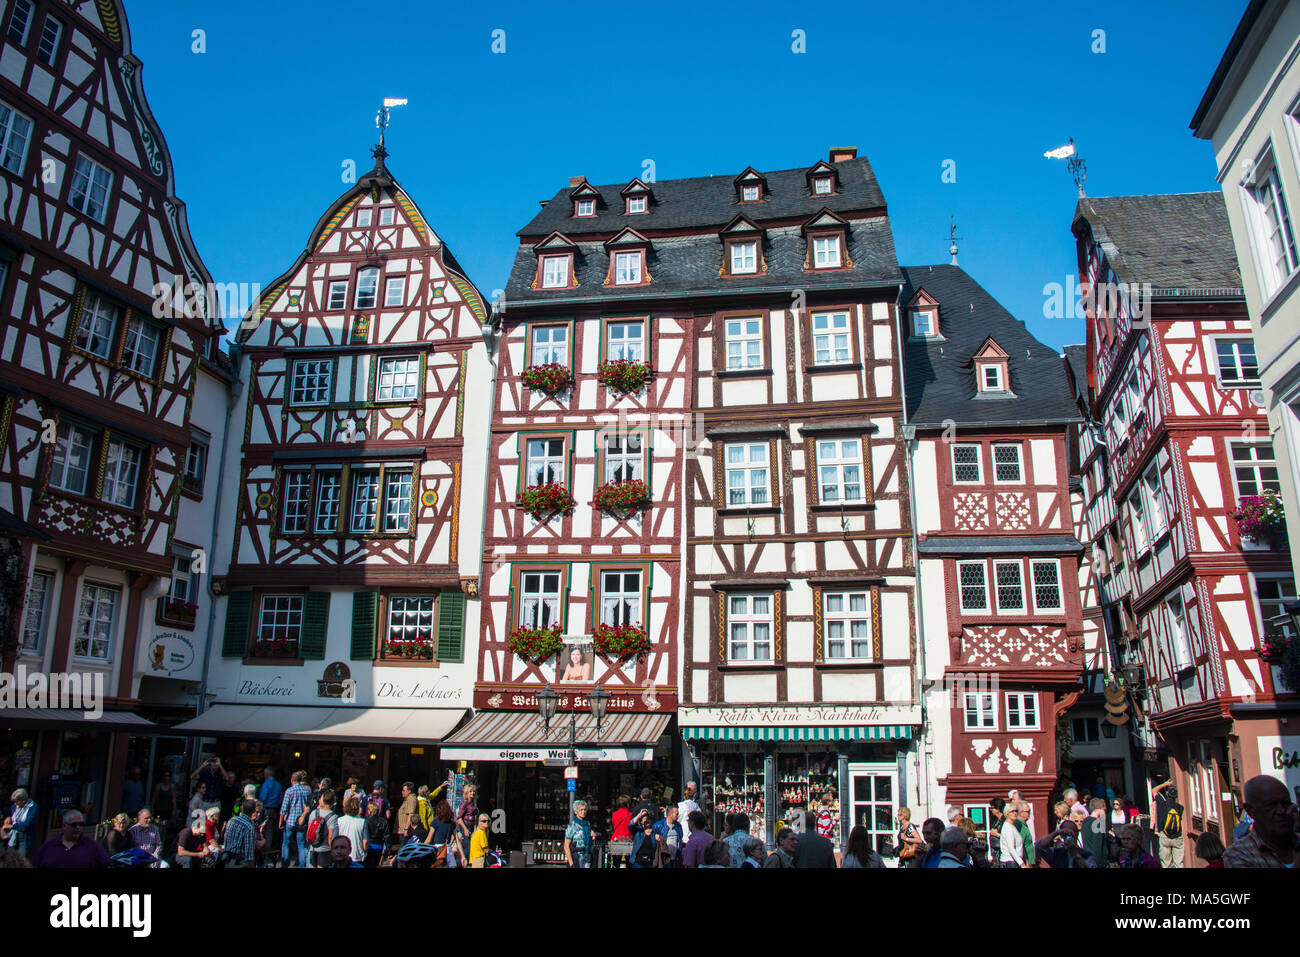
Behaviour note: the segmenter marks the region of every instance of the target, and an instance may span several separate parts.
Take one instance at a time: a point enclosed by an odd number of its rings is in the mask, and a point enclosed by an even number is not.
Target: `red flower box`
[[[566,366],[558,363],[550,363],[542,365],[529,366],[524,369],[521,378],[525,386],[533,390],[539,391],[554,396],[564,391],[570,387],[572,380],[570,369]]]
[[[644,628],[634,625],[616,625],[598,624],[594,631],[594,647],[599,654],[620,659],[643,655],[650,650],[650,641]]]
[[[605,361],[598,366],[597,376],[599,381],[612,391],[626,394],[639,392],[654,375],[649,363],[622,359]]]
[[[554,628],[520,627],[513,631],[507,641],[508,646],[512,652],[520,657],[536,662],[540,662],[559,653],[563,645],[560,628],[557,624]]]
[[[576,501],[568,490],[560,483],[549,483],[544,485],[529,486],[520,495],[516,502],[516,506],[521,508],[538,519],[556,513],[566,513],[576,505]]]
[[[619,482],[609,482],[601,485],[596,491],[593,500],[594,505],[608,512],[626,514],[645,506],[651,501],[648,486],[641,478]]]

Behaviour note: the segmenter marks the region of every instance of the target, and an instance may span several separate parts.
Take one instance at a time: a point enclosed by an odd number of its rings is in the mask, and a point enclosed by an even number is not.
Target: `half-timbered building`
[[[432,780],[436,746],[465,714],[472,685],[488,405],[492,382],[484,303],[451,252],[385,165],[382,139],[374,168],[331,204],[311,231],[307,248],[245,316],[237,335],[242,392],[222,483],[230,521],[223,523],[216,583],[223,596],[221,645],[213,651],[206,685],[211,707],[183,727],[190,733],[255,739],[225,750],[231,771],[307,766],[334,778]]]
[[[0,787],[26,786],[44,809],[82,808],[89,816],[118,807],[125,767],[147,755],[146,743],[132,736],[157,729],[145,716],[154,704],[185,702],[182,659],[187,651],[179,644],[171,673],[150,667],[160,598],[168,594],[182,544],[177,516],[185,511],[185,467],[195,445],[194,404],[200,398],[203,361],[216,363],[220,329],[208,314],[207,295],[190,295],[196,282],[206,291],[210,278],[192,243],[168,150],[148,105],[120,3],[8,0],[0,10],[0,310],[4,318],[0,356],[0,518],[7,549],[3,671],[27,685],[37,673],[48,688],[86,691],[79,699],[8,700],[0,749]],[[189,631],[190,657],[201,656],[204,633]],[[225,386],[217,385],[210,400],[225,409]],[[219,438],[221,413],[204,430]],[[193,546],[206,545],[200,518]],[[105,715],[90,721],[97,700]]]
[[[1241,500],[1278,488],[1278,467],[1258,395],[1258,374],[1248,317],[1222,196],[1218,193],[1080,199],[1073,222],[1080,282],[1089,303],[1087,374],[1106,448],[1097,480],[1109,486],[1115,513],[1102,498],[1094,535],[1109,560],[1126,643],[1140,655],[1139,701],[1163,750],[1148,752],[1147,777],[1169,773],[1180,786],[1189,829],[1217,831],[1228,841],[1242,781],[1271,767],[1282,712],[1295,698],[1279,684],[1279,671],[1260,656],[1266,625],[1296,593],[1288,556],[1274,540],[1231,517]]]
[[[1033,807],[1035,820],[1049,822],[1048,800],[1058,777],[1057,719],[1074,701],[1082,668],[1083,630],[1078,584],[1081,544],[1075,535],[1070,492],[1069,435],[1080,418],[1060,355],[1037,340],[968,274],[955,264],[906,268],[902,302],[910,461],[916,522],[928,742],[932,754],[930,808],[959,805],[977,822],[986,820],[989,799],[1016,789]]]

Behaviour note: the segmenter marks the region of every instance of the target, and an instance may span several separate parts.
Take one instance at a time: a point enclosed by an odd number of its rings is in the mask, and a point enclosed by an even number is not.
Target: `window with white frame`
[[[1001,366],[995,363],[980,364],[981,376],[981,391],[988,392],[999,392],[1004,390]]]
[[[1291,577],[1256,577],[1255,587],[1260,606],[1261,618],[1266,632],[1277,626],[1268,624],[1269,620],[1287,616],[1287,606],[1294,603],[1297,599],[1296,581]],[[1288,619],[1286,626],[1292,626]]]
[[[368,207],[362,207],[357,210],[356,215],[356,220],[355,225],[358,227],[370,227],[372,220],[372,210]]]
[[[281,515],[281,529],[284,534],[300,534],[306,531],[310,496],[311,472],[305,469],[285,470],[283,474],[284,488]]]
[[[742,188],[742,202],[754,202],[760,200],[760,188],[756,185],[744,185]]]
[[[763,367],[763,353],[762,322],[759,317],[727,319],[724,324],[724,333],[727,370],[758,369]]]
[[[413,477],[413,472],[409,470],[384,470],[384,515],[383,530],[387,533],[404,533],[410,529]]]
[[[107,210],[107,201],[113,178],[109,170],[85,156],[81,155],[76,158],[68,203],[75,210],[100,223],[105,221]]]
[[[1214,772],[1215,763],[1211,743],[1203,739],[1200,743],[1201,773],[1201,780],[1200,785],[1205,789],[1206,815],[1209,820],[1218,821],[1218,802],[1215,797],[1219,790],[1215,787]]]
[[[570,257],[566,255],[543,256],[542,263],[542,288],[560,288],[567,287],[569,280],[569,265]]]
[[[749,505],[767,505],[770,500],[769,444],[761,442],[727,444],[724,448],[727,501],[728,506]]]
[[[862,474],[862,445],[860,439],[829,439],[816,441],[819,491],[819,502],[824,503],[841,503],[860,502],[864,500],[864,488]]]
[[[86,495],[94,446],[94,432],[79,426],[64,421],[57,430],[49,483],[53,487],[79,495]]]
[[[1148,536],[1151,541],[1157,540],[1167,529],[1163,497],[1158,465],[1154,464],[1143,474],[1140,488],[1143,496],[1148,527]]]
[[[358,272],[354,308],[359,309],[372,309],[376,306],[379,271],[378,267],[368,267],[362,269]]]
[[[177,556],[174,560],[173,574],[168,592],[168,598],[181,605],[196,604],[198,592],[191,557]]]
[[[1023,483],[1022,454],[1022,446],[1018,443],[1009,443],[1005,444],[995,443],[992,447],[993,452],[994,476],[995,483]]]
[[[346,280],[338,280],[329,282],[327,302],[327,309],[330,311],[340,311],[346,309],[346,297],[348,284]]]
[[[647,208],[647,201],[645,196],[633,196],[628,198],[628,214],[638,214],[645,213]]]
[[[135,507],[142,455],[141,448],[114,439],[107,443],[103,478],[102,499],[112,505],[130,509]]]
[[[913,335],[918,338],[929,338],[936,335],[936,330],[934,324],[934,311],[926,309],[913,312]]]
[[[615,285],[640,284],[642,277],[642,254],[638,252],[621,252],[615,254]]]
[[[1200,761],[1198,745],[1196,741],[1189,741],[1187,745],[1188,751],[1188,759],[1187,764],[1189,783],[1191,812],[1195,816],[1202,815],[1202,800],[1200,776]]]
[[[1122,390],[1116,392],[1113,402],[1112,427],[1118,440],[1123,440],[1127,438],[1128,430],[1128,407],[1125,396]]]
[[[1175,666],[1180,669],[1193,665],[1193,656],[1184,607],[1181,597],[1176,595],[1169,598],[1165,602],[1170,625],[1171,652]]]
[[[988,612],[989,606],[985,564],[982,560],[970,562],[957,562],[960,597],[960,604],[963,611],[972,612]]]
[[[268,594],[262,596],[259,612],[258,625],[258,637],[263,640],[285,639],[291,641],[300,641],[302,634],[304,596],[299,594],[280,595]]]
[[[995,693],[990,691],[964,692],[964,729],[968,731],[997,731],[997,720],[996,697]]]
[[[981,456],[981,446],[977,444],[954,443],[952,447],[953,479],[955,484],[978,484],[982,481]]]
[[[551,364],[568,365],[568,327],[561,325],[554,326],[538,326],[533,328],[532,357],[531,365],[537,366]]]
[[[1253,340],[1248,338],[1216,339],[1216,350],[1219,372],[1219,382],[1223,387],[1246,388],[1257,388],[1260,382],[1257,358]]]
[[[826,195],[831,193],[831,178],[828,176],[818,176],[813,178],[813,191],[814,195]]]
[[[367,534],[376,532],[380,493],[379,476],[378,470],[357,470],[352,472],[352,489],[349,528],[352,533]]]
[[[379,364],[376,392],[376,401],[413,401],[419,395],[419,382],[420,360],[418,356],[381,357]]]
[[[840,240],[838,236],[814,237],[814,268],[836,268],[841,265],[840,246]]]
[[[1031,564],[1033,579],[1035,609],[1039,612],[1053,612],[1062,610],[1062,594],[1058,560],[1033,560]]]
[[[594,199],[581,199],[577,201],[577,216],[582,217],[589,217],[594,216]]]
[[[393,225],[395,221],[395,208],[391,206],[385,206],[380,208],[379,215],[379,225],[384,226]]]
[[[33,572],[27,593],[21,641],[21,652],[28,654],[39,654],[48,625],[53,598],[55,576],[52,572],[37,570]]]
[[[1230,443],[1234,475],[1238,497],[1257,496],[1267,491],[1280,492],[1280,481],[1278,469],[1271,441],[1254,443]]]
[[[520,575],[520,626],[530,628],[553,628],[560,627],[561,617],[561,575],[557,572],[525,572]]]
[[[772,634],[774,627],[772,594],[747,594],[733,593],[725,596],[727,610],[728,662],[771,662],[773,658]]]
[[[1131,418],[1135,421],[1143,414],[1144,410],[1142,393],[1138,371],[1134,369],[1127,380],[1126,387],[1126,398]]]
[[[86,581],[82,585],[73,648],[74,657],[105,661],[109,660],[122,592],[120,587]]]
[[[328,359],[318,360],[298,360],[294,362],[290,392],[290,404],[296,406],[322,405],[327,403],[330,397],[332,373],[332,361]]]
[[[870,659],[872,650],[870,600],[870,592],[865,589],[842,591],[827,591],[823,593],[822,606],[826,659]]]
[[[607,326],[607,359],[611,361],[618,360],[640,363],[645,361],[644,333],[645,325],[640,320],[630,322],[610,322]]]
[[[87,291],[83,299],[75,343],[77,348],[103,359],[110,359],[114,346],[118,324],[122,315],[122,309],[106,297],[98,293]]]
[[[162,334],[161,328],[134,316],[127,322],[122,353],[122,363],[128,370],[150,379],[154,374],[155,362]]]
[[[184,484],[190,491],[201,493],[204,485],[208,452],[208,443],[193,437],[187,450],[184,471]]]
[[[564,440],[560,438],[527,439],[524,484],[528,487],[565,482],[565,469]]]
[[[1040,731],[1037,694],[1030,692],[1007,692],[1004,696],[1004,705],[1006,717],[1006,731]]]
[[[32,125],[30,119],[0,102],[0,166],[13,173],[21,175],[24,164],[26,150],[30,137]]]
[[[757,272],[757,241],[752,241],[732,242],[729,247],[730,257],[730,273],[735,274],[751,274]]]
[[[997,561],[993,562],[996,587],[997,605],[999,613],[1019,613],[1025,611],[1025,600],[1023,584],[1023,572],[1021,560],[1013,561]]]
[[[395,595],[388,598],[388,616],[386,636],[388,642],[427,640],[431,641],[433,636],[435,605],[435,596],[399,596]]]
[[[850,321],[848,312],[813,313],[813,357],[815,365],[841,364],[851,361]]]
[[[604,437],[605,453],[604,482],[624,482],[643,478],[643,451],[641,433],[610,433]]]
[[[315,501],[313,528],[317,534],[333,534],[337,532],[341,502],[342,491],[340,470],[317,470],[316,477]]]
[[[1300,264],[1296,241],[1286,198],[1271,145],[1266,152],[1257,162],[1247,182],[1243,183],[1245,204],[1264,295],[1269,298]]]
[[[22,47],[26,45],[29,30],[32,20],[33,5],[31,0],[13,0],[10,11],[10,17],[6,32],[6,37],[9,41],[17,46]]]
[[[1130,527],[1133,533],[1136,550],[1140,553],[1146,550],[1150,544],[1150,540],[1147,530],[1147,525],[1145,517],[1141,490],[1135,490],[1128,499],[1130,514]]]
[[[398,307],[403,305],[405,301],[405,290],[406,276],[396,276],[386,278],[384,303],[384,307]]]
[[[613,626],[625,625],[642,626],[642,591],[640,571],[602,571],[600,575],[600,623]]]
[[[37,48],[36,57],[38,61],[48,66],[52,66],[58,50],[59,41],[62,35],[63,29],[63,24],[52,16],[47,16],[43,25]]]

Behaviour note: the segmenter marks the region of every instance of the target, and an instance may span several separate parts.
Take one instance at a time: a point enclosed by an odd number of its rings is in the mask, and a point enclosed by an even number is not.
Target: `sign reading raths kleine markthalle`
[[[884,724],[909,725],[919,724],[919,709],[914,706],[886,705],[826,705],[807,707],[756,706],[750,707],[697,708],[687,707],[678,712],[679,722],[684,725],[701,726],[712,726],[716,725],[741,727],[771,725],[791,726],[798,725],[880,725]]]
[[[677,691],[675,687],[651,686],[623,690],[607,686],[603,688],[608,694],[607,713],[672,713],[677,707]],[[478,709],[499,710],[522,710],[537,711],[537,692],[543,689],[533,685],[477,684],[474,691],[474,707]],[[590,705],[589,692],[594,686],[577,690],[561,686],[554,688],[559,696],[557,707],[560,712],[573,710],[586,711]]]

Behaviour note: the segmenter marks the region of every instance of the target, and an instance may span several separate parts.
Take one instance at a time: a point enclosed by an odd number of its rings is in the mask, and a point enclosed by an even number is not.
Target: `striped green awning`
[[[821,726],[799,727],[746,726],[742,727],[727,726],[694,727],[685,725],[681,730],[685,738],[698,740],[805,741],[849,741],[911,739],[912,729],[909,725],[887,726],[872,726]]]

